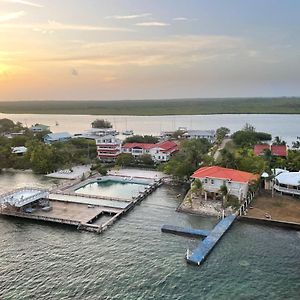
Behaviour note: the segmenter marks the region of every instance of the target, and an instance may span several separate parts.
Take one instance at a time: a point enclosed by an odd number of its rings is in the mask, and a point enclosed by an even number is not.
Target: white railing
[[[283,187],[278,185],[274,184],[274,186],[273,186],[276,191],[287,193],[295,195],[300,195],[300,189],[295,189]]]

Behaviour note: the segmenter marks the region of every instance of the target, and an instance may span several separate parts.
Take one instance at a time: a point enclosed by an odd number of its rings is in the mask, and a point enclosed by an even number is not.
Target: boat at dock
[[[121,133],[124,135],[133,135],[134,134],[133,130],[126,130]]]

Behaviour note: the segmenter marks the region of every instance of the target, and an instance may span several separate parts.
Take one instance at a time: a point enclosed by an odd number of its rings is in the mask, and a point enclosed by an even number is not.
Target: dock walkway
[[[210,231],[208,230],[204,230],[189,228],[185,228],[177,226],[171,225],[163,225],[161,229],[162,232],[170,233],[174,234],[190,236],[195,237],[206,237],[209,235]]]
[[[236,218],[236,214],[233,214],[226,217],[218,223],[210,233],[199,245],[192,253],[191,255],[187,255],[186,258],[187,262],[193,264],[200,265],[206,258],[217,243],[231,226]]]

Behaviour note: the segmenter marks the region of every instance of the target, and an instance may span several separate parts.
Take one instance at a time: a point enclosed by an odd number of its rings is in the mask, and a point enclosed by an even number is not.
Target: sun
[[[0,63],[0,76],[4,76],[5,75],[9,72],[10,68],[9,66],[5,65]]]

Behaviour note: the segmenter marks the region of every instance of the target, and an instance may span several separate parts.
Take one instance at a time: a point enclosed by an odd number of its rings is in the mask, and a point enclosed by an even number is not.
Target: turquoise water
[[[138,195],[140,191],[144,191],[147,185],[132,183],[125,183],[109,180],[108,181],[96,183],[98,182],[96,182],[85,185],[85,186],[78,189],[75,191],[78,193],[89,195],[99,195],[103,196],[130,199],[134,196]]]
[[[159,230],[162,224],[171,224],[196,228],[211,229],[218,220],[211,218],[205,218],[174,212],[180,200],[175,197],[181,190],[163,186],[156,191],[101,235],[77,231],[64,226],[55,226],[44,223],[28,222],[11,218],[0,218],[0,299],[8,300],[13,299],[125,299],[234,299],[299,299],[300,289],[300,232],[246,224],[237,222],[222,239],[200,268],[186,264],[184,257],[187,248],[193,249],[200,240],[163,233]],[[35,177],[36,182],[42,186],[41,178]],[[0,188],[5,180],[0,174]]]

